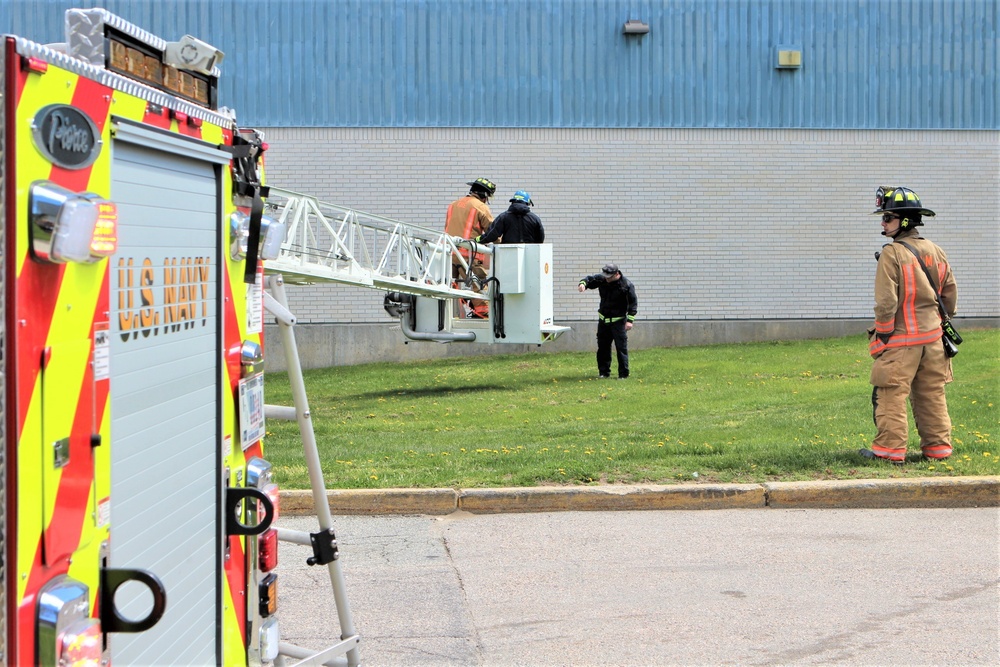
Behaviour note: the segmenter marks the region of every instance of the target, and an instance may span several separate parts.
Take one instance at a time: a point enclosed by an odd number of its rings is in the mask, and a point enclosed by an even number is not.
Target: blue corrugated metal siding
[[[45,41],[61,41],[62,10],[72,6],[102,6],[169,40],[187,33],[205,39],[226,53],[220,100],[239,111],[241,122],[263,126],[393,127],[593,127],[892,129],[1000,129],[1000,86],[998,80],[998,1],[992,0],[208,0],[141,1],[5,0],[0,7],[0,29]],[[778,45],[802,49],[802,69],[781,71],[774,67]],[[627,18],[649,23],[649,35],[625,37],[620,29]]]

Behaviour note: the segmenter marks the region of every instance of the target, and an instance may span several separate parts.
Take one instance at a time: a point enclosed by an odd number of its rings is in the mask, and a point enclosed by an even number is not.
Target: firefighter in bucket
[[[489,206],[489,200],[496,192],[496,185],[488,179],[481,177],[466,184],[470,186],[468,194],[453,202],[448,207],[446,217],[446,232],[451,236],[465,239],[474,238],[486,232],[490,227],[494,219]],[[477,292],[483,291],[481,285],[488,278],[489,257],[481,254],[471,254],[469,250],[461,247],[460,252],[467,262],[474,277],[471,282],[464,266],[459,263],[457,258],[453,258],[452,276],[456,287],[470,288]],[[486,319],[489,315],[489,302],[483,299],[473,299],[468,302],[461,300],[462,316]]]

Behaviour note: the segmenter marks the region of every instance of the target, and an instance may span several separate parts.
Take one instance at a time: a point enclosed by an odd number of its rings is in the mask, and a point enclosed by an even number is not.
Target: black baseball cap
[[[605,265],[602,269],[602,273],[606,276],[612,276],[616,275],[619,271],[618,264],[610,263]]]

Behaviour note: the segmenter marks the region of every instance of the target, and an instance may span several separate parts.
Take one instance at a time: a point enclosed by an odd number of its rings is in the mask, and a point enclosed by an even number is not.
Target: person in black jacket
[[[511,199],[509,209],[497,216],[489,230],[474,239],[477,243],[492,243],[502,238],[501,243],[507,244],[522,243],[543,243],[545,236],[543,225],[539,217],[529,209],[533,204],[529,192],[518,190]]]
[[[617,265],[612,263],[604,266],[601,273],[585,277],[579,281],[578,291],[582,293],[588,289],[598,289],[600,294],[599,317],[597,332],[597,364],[600,378],[609,378],[611,367],[611,344],[614,343],[616,349],[619,379],[628,378],[630,373],[627,343],[627,332],[632,329],[637,311],[638,303],[634,284],[622,275]]]

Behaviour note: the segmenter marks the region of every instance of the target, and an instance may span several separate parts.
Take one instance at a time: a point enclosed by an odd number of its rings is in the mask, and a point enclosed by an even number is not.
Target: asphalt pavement
[[[907,487],[868,482],[764,491],[764,504],[750,489],[702,491],[706,507],[745,502],[729,508],[697,509],[691,495],[671,496],[656,487],[580,496],[510,489],[463,504],[461,491],[454,492],[454,509],[439,497],[422,513],[412,493],[352,499],[357,511],[333,516],[348,606],[361,641],[357,648],[362,666],[813,665],[1000,665],[1000,517],[997,478],[981,478],[954,487],[914,480]],[[279,614],[282,640],[317,651],[336,643],[341,635],[326,568],[305,566],[311,548],[282,542],[279,569]],[[290,516],[283,493],[280,527],[313,532],[319,528],[315,515]],[[834,500],[865,496],[860,505]],[[594,506],[616,501],[616,512]],[[554,504],[557,511],[535,508]]]

